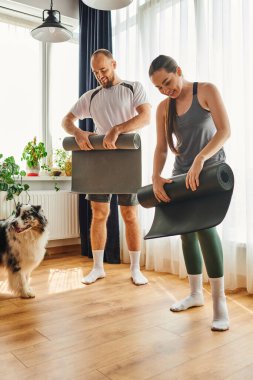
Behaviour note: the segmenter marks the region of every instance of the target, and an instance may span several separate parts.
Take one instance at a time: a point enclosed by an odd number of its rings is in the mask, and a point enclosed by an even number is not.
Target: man
[[[116,149],[116,144],[117,139],[120,134],[138,130],[146,125],[150,123],[150,105],[142,85],[138,82],[130,82],[122,81],[116,73],[116,63],[111,53],[107,50],[103,49],[99,49],[92,54],[91,59],[91,68],[100,86],[83,94],[67,115],[63,118],[62,126],[67,133],[74,136],[80,148],[84,150],[92,150],[93,148],[89,140],[89,136],[94,133],[83,131],[76,127],[74,123],[78,119],[82,119],[92,117],[96,127],[97,134],[105,135],[103,143],[105,149]],[[94,263],[93,268],[89,274],[82,279],[83,284],[90,284],[101,278],[106,276],[103,265],[104,250],[107,236],[106,225],[109,213],[109,203],[111,198],[111,194],[90,194],[85,197],[91,201],[92,214],[91,235],[91,243]],[[131,266],[131,277],[134,284],[139,285],[143,285],[149,282],[140,271],[141,235],[137,215],[137,199],[136,194],[120,194],[118,197],[118,202],[126,228],[126,239],[129,251]]]

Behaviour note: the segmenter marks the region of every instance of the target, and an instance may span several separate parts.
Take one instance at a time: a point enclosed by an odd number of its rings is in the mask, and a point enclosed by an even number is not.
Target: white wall
[[[72,18],[78,19],[79,1],[80,0],[54,0],[53,3],[53,9],[56,9],[60,11],[62,15]],[[13,8],[13,4],[18,3],[41,9],[41,10],[50,8],[50,0],[17,0],[13,1],[8,1],[9,4],[10,2],[10,8]]]

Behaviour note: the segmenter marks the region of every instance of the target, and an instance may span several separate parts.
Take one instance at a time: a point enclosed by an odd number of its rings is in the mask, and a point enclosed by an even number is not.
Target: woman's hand
[[[166,179],[159,176],[155,176],[157,177],[153,177],[153,190],[155,197],[159,202],[163,201],[164,202],[168,202],[171,200],[164,190],[164,186],[166,183],[170,183],[174,182],[170,179]]]
[[[189,187],[192,191],[196,191],[199,186],[199,176],[205,162],[203,158],[197,157],[196,157],[192,165],[187,174],[186,179],[186,188],[189,189]]]

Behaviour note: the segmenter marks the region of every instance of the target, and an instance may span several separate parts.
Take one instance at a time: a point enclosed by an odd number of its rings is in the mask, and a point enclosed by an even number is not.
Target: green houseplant
[[[61,170],[61,172],[65,172],[66,175],[69,176],[71,175],[71,167],[72,169],[71,161],[71,157],[70,153],[61,148],[59,148],[55,150],[54,155],[55,166]]]
[[[53,155],[53,159],[51,160],[47,160],[50,162],[49,165],[44,165],[41,167],[50,173],[50,175],[57,177],[65,174],[67,176],[71,176],[72,172],[72,168],[71,155],[70,153],[61,148],[58,148],[54,150]]]
[[[14,200],[15,204],[15,196],[19,196],[24,190],[26,193],[29,188],[29,184],[23,184],[23,178],[26,174],[26,172],[20,169],[19,165],[15,161],[13,156],[8,157],[4,159],[2,154],[0,154],[0,191],[6,192],[6,200]]]
[[[47,156],[47,154],[45,146],[43,142],[41,142],[37,143],[37,140],[35,136],[33,140],[28,142],[26,146],[24,148],[22,155],[22,160],[26,161],[27,167],[27,175],[30,176],[35,176],[39,175],[40,167],[40,160],[45,157]]]

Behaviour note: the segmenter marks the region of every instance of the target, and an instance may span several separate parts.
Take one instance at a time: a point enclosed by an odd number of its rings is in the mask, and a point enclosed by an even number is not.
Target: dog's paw
[[[35,297],[35,293],[30,289],[26,291],[23,291],[20,295],[21,298],[30,299],[28,298],[33,298]]]

